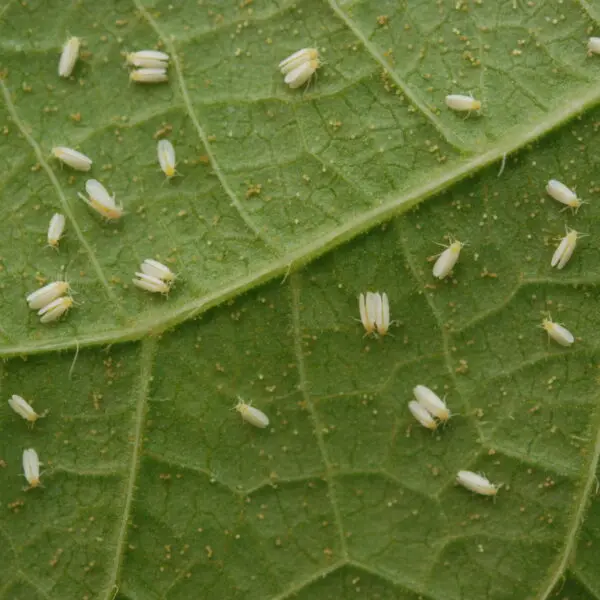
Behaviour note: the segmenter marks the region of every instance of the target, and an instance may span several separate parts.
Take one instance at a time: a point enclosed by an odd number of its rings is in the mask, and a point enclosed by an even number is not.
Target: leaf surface
[[[0,239],[0,348],[3,398],[18,393],[47,415],[31,428],[4,404],[0,411],[0,599],[183,599],[200,597],[258,599],[391,598],[405,600],[600,599],[596,546],[600,543],[600,517],[596,481],[600,443],[598,396],[598,141],[600,57],[586,55],[587,38],[598,31],[599,2],[297,2],[65,3],[37,1],[0,7],[2,209],[4,234]],[[23,298],[58,275],[70,279],[77,304],[61,322],[43,326]],[[172,55],[168,85],[129,85],[123,52],[158,47]],[[406,406],[417,383],[427,385],[445,397],[455,417],[433,434],[414,422]],[[307,45],[319,48],[324,63],[308,90],[287,90],[276,67],[284,57]],[[358,318],[357,296],[367,290],[387,292],[395,324],[384,339],[366,338]],[[169,297],[152,297],[130,283],[144,258],[160,259],[179,275]],[[107,224],[77,197],[89,177],[97,178],[124,204],[125,217]],[[432,258],[451,237],[467,242],[452,276],[441,282],[431,277]],[[495,501],[471,494],[453,483],[459,469],[481,472],[502,487]],[[31,446],[41,455],[44,488],[22,492],[21,454]],[[584,233],[568,266],[554,271],[549,261],[566,225]],[[84,47],[71,79],[57,77],[59,49],[70,34],[82,37]],[[89,175],[61,167],[50,154],[57,144],[77,148],[95,161]],[[588,203],[574,215],[544,193],[548,179],[560,179]],[[157,164],[156,142],[165,136],[176,146],[179,176],[167,182]],[[555,345],[538,326],[548,312],[577,336],[571,349]],[[251,427],[232,409],[239,395],[266,413],[272,423],[264,431]],[[444,106],[447,93],[473,94],[484,107],[466,118]],[[45,246],[48,222],[55,211],[67,215],[67,229],[58,252]]]

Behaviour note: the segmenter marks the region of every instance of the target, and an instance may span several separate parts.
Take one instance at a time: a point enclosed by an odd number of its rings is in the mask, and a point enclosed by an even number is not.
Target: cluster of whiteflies
[[[124,214],[122,205],[117,205],[115,201],[115,194],[111,195],[97,179],[88,179],[85,184],[87,196],[78,193],[79,197],[96,212],[108,220],[119,220]],[[92,160],[84,154],[71,148],[63,146],[52,147],[52,154],[63,163],[76,170],[83,171],[89,171],[92,166]],[[162,170],[168,179],[172,178],[176,173],[176,164],[175,149],[169,140],[160,140],[157,145],[157,151],[158,161]],[[50,223],[48,233],[48,244],[56,248],[63,234],[65,226],[65,216],[55,213]]]
[[[40,464],[37,452],[33,449],[26,449],[23,453],[22,462],[24,475],[29,484],[29,488],[35,488],[40,486]],[[32,426],[38,419],[46,416],[47,411],[39,415],[28,402],[20,396],[13,395],[7,402],[12,409]]]
[[[431,430],[437,429],[439,422],[447,422],[451,415],[446,403],[431,389],[423,385],[417,385],[413,391],[416,400],[409,402],[408,406],[410,411],[417,421],[423,426]]]
[[[34,449],[30,448],[23,451],[22,463],[24,476],[29,484],[28,489],[41,487],[40,474],[40,461],[37,453]],[[33,408],[29,402],[19,395],[14,394],[8,401],[9,406],[32,427],[38,419],[45,417],[48,413],[48,410],[40,414]],[[240,414],[245,421],[258,428],[266,428],[269,424],[269,418],[260,410],[238,398],[238,402],[234,407]],[[161,265],[158,267],[164,275],[166,268],[155,261],[145,261],[146,267]]]
[[[72,298],[69,293],[70,287],[68,281],[54,281],[26,296],[27,301],[30,309],[37,310],[41,323],[47,323],[56,321],[72,307],[74,303]]]
[[[417,385],[413,390],[415,400],[409,402],[408,407],[410,411],[417,421],[424,427],[433,431],[437,429],[439,423],[445,423],[450,419],[451,415],[450,411],[444,400],[443,400],[432,390],[426,386],[422,385]],[[458,484],[475,493],[482,495],[495,496],[500,486],[492,484],[488,479],[481,475],[470,471],[461,470],[457,474],[456,480]]]
[[[142,51],[131,52],[126,55],[127,64],[133,68],[130,73],[130,81],[141,83],[159,83],[168,81],[168,75],[167,71],[169,63],[169,55],[163,52],[152,50],[140,50]]]
[[[165,265],[153,259],[145,259],[140,266],[140,271],[135,273],[136,277],[132,281],[135,286],[149,292],[156,293],[168,294],[176,278],[175,274]]]

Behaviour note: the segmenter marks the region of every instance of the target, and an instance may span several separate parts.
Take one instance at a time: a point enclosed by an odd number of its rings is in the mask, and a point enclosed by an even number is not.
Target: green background
[[[0,5],[0,220],[0,371],[0,600],[352,599],[389,600],[600,599],[600,509],[597,473],[600,452],[599,227],[600,56],[587,56],[587,38],[600,33],[600,1],[570,0],[186,1],[161,2],[24,0]],[[77,304],[61,322],[43,326],[25,302],[26,294],[63,274],[71,281]],[[130,85],[123,52],[158,47],[172,55],[168,85]],[[445,397],[455,416],[434,434],[417,425],[406,408],[416,384],[426,384]],[[278,61],[304,46],[318,47],[325,63],[308,89],[289,90],[277,68]],[[367,290],[388,292],[394,325],[385,339],[364,338],[356,297]],[[144,258],[160,259],[179,275],[170,297],[155,297],[133,287],[130,280]],[[127,212],[119,223],[106,223],[77,198],[89,175],[101,180]],[[429,259],[451,235],[468,243],[451,278],[434,281]],[[457,470],[470,468],[503,485],[495,502],[454,485]],[[564,271],[551,270],[550,258],[566,225],[586,233]],[[549,178],[559,178],[588,203],[574,216],[543,191]],[[95,161],[90,175],[61,166],[49,153],[55,144],[77,148]],[[163,134],[175,144],[180,176],[167,183],[156,162],[156,139]],[[23,492],[22,450],[35,447],[43,464],[42,489]],[[56,75],[61,46],[70,34],[83,38],[81,57],[70,79]],[[548,311],[578,338],[571,349],[549,343],[539,324]],[[5,401],[17,393],[49,415],[30,430]],[[270,417],[269,429],[255,429],[231,410],[240,394]],[[484,106],[466,119],[443,105],[447,93],[472,93]],[[45,245],[47,226],[54,211],[68,215],[67,231],[58,253]]]

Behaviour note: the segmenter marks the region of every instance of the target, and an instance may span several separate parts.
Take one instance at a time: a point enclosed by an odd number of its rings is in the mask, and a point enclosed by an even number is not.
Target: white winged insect
[[[452,94],[445,97],[445,101],[448,107],[453,110],[459,112],[467,112],[476,111],[481,109],[481,101],[477,100],[470,95]]]
[[[76,37],[70,37],[64,45],[60,57],[58,71],[59,76],[65,78],[69,77],[72,73],[79,56],[79,52],[81,43],[80,39]]]
[[[51,151],[53,155],[63,163],[71,167],[76,170],[83,171],[90,171],[92,164],[92,160],[84,154],[71,148],[62,146],[56,146],[58,147],[53,147]]]
[[[279,68],[282,74],[286,75],[295,69],[304,64],[311,61],[319,61],[319,51],[315,48],[304,48],[295,52],[279,63]]]
[[[465,244],[457,240],[453,240],[439,256],[434,264],[432,272],[434,277],[441,279],[443,279],[449,275],[459,259],[460,253]]]
[[[56,321],[72,307],[74,303],[72,296],[63,296],[51,302],[38,311],[41,323],[48,323]]]
[[[600,54],[600,37],[590,37],[588,41],[588,50],[590,54]]]
[[[165,69],[168,67],[169,59],[169,55],[163,52],[154,50],[142,50],[129,53],[126,54],[126,60],[129,65],[140,68],[152,68]]]
[[[586,235],[580,233],[575,230],[567,228],[565,236],[561,240],[560,244],[556,249],[551,260],[551,266],[556,267],[560,270],[569,262],[576,246],[578,238]]]
[[[576,213],[585,202],[579,198],[577,196],[571,189],[561,182],[557,180],[552,179],[547,182],[546,191],[552,198],[565,205],[566,208],[571,208]]]
[[[98,181],[94,179],[88,179],[85,185],[88,198],[81,193],[78,193],[79,197],[94,210],[99,214],[108,220],[118,220],[124,213],[122,206],[115,204],[115,195],[111,196],[103,185]]]
[[[162,170],[168,179],[170,179],[176,175],[176,159],[175,150],[171,142],[165,139],[160,139],[157,145],[157,154],[159,163]]]
[[[153,293],[160,293],[166,295],[171,291],[171,284],[159,278],[142,272],[135,272],[136,277],[131,281],[135,286],[146,291]]]
[[[367,292],[365,296],[362,292],[359,296],[359,310],[362,323],[367,335],[376,333],[382,336],[386,335],[389,329],[390,319],[389,301],[386,293],[372,292]]]
[[[311,60],[301,64],[289,72],[285,76],[284,81],[292,90],[300,87],[309,81],[320,65],[319,60]]]
[[[470,471],[459,471],[457,474],[456,481],[465,488],[477,494],[488,496],[495,496],[502,485],[492,484],[486,477]]]
[[[130,71],[130,81],[138,83],[160,83],[168,81],[168,76],[166,68],[141,68]]]
[[[52,217],[50,221],[48,229],[47,236],[48,245],[54,248],[58,248],[60,239],[62,238],[66,223],[66,219],[65,216],[59,213],[55,213]]]
[[[8,401],[9,406],[13,409],[13,411],[19,415],[31,425],[34,423],[40,418],[44,417],[48,413],[38,414],[28,402],[21,396],[14,394]]]
[[[37,310],[46,306],[69,291],[70,287],[69,283],[66,281],[54,281],[39,289],[27,295],[26,298],[30,309]]]
[[[552,339],[562,346],[569,346],[573,344],[575,340],[574,335],[570,331],[560,324],[552,321],[550,318],[544,318],[541,327],[545,330]]]
[[[414,418],[424,427],[433,431],[433,430],[437,429],[438,424],[431,413],[422,405],[419,402],[413,401],[408,402],[408,407]]]
[[[40,477],[40,469],[39,471],[40,464],[37,452],[33,449],[26,449],[23,453],[22,462],[24,475],[29,485],[28,489],[40,487],[41,486]]]
[[[162,280],[168,283],[172,283],[176,279],[176,275],[165,265],[153,259],[145,259],[140,267],[142,273],[149,275]]]
[[[417,385],[413,391],[415,397],[420,405],[440,421],[445,422],[450,418],[451,414],[445,402],[431,389],[423,385]]]
[[[243,419],[245,421],[258,428],[266,428],[269,424],[269,419],[265,413],[247,403],[241,398],[238,397],[238,402],[234,408],[239,412]]]

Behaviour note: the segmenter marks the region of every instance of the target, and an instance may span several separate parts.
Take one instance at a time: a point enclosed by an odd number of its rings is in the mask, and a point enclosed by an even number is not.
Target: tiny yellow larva
[[[82,153],[67,147],[60,146],[52,148],[52,154],[62,162],[76,170],[83,171],[90,171],[92,164],[92,160]]]
[[[66,220],[64,215],[55,212],[50,221],[48,229],[47,236],[48,245],[54,248],[57,248],[64,231]]]
[[[37,310],[46,306],[67,292],[70,287],[68,281],[56,281],[50,283],[43,287],[27,295],[26,299],[30,309]]]
[[[78,192],[79,197],[94,210],[99,214],[108,220],[118,220],[123,214],[123,209],[121,205],[117,206],[115,202],[115,195],[111,196],[103,185],[98,181],[94,179],[88,179],[85,185],[89,198]]]
[[[448,107],[453,110],[460,112],[468,112],[481,109],[481,102],[471,96],[456,94],[446,95],[445,101]]]
[[[59,76],[65,78],[71,75],[75,65],[79,56],[80,43],[81,43],[80,39],[76,37],[70,37],[63,46],[59,62],[58,72]]]
[[[501,486],[493,484],[486,478],[476,473],[469,471],[459,471],[457,474],[456,480],[460,485],[473,492],[482,495],[491,496],[495,496]]]
[[[552,339],[562,346],[569,346],[574,343],[575,339],[572,333],[563,326],[553,321],[549,318],[545,318],[542,323],[541,327],[545,330]]]
[[[130,76],[130,81],[141,83],[159,83],[168,81],[168,75],[165,68],[142,68],[131,71]]]
[[[35,488],[40,486],[40,474],[39,470],[40,464],[37,452],[33,449],[26,449],[23,453],[22,463],[23,467],[24,475],[31,488]]]
[[[409,401],[408,407],[413,416],[423,427],[433,430],[437,429],[437,423],[430,412],[422,405],[415,401]]]
[[[25,399],[18,395],[14,394],[8,401],[10,407],[19,415],[24,419],[30,423],[33,423],[46,414],[39,415],[33,408]]]
[[[461,250],[465,244],[455,239],[439,256],[433,267],[433,276],[437,278],[442,279],[449,275],[454,267],[459,258]]]
[[[445,402],[441,399],[429,388],[423,385],[418,385],[414,388],[413,392],[419,404],[435,417],[444,422],[450,418],[450,412]]]
[[[168,179],[172,178],[176,173],[175,166],[176,168],[176,157],[174,148],[172,144],[169,140],[163,139],[157,143],[157,154],[160,166],[162,170]]]
[[[240,398],[238,398],[238,402],[235,407],[245,421],[258,428],[266,428],[269,424],[269,419],[262,411],[246,403]]]
[[[72,307],[74,302],[71,296],[63,296],[51,302],[38,311],[41,323],[49,323],[57,320]]]

